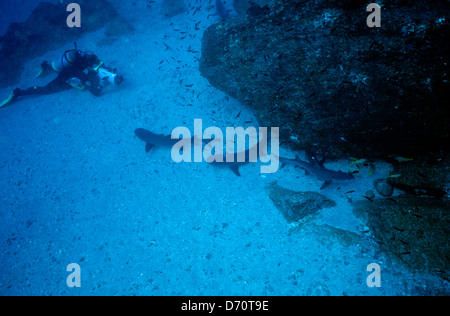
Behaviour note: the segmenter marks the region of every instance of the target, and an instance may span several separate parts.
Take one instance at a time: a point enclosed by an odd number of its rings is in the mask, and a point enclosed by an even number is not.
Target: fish
[[[210,162],[211,165],[218,167],[223,167],[228,168],[237,176],[241,176],[239,169],[240,167],[249,163],[250,152],[249,148],[248,150],[245,150],[244,155],[245,155],[245,159],[243,162],[239,162],[238,159],[238,153],[234,153],[234,160],[233,162],[227,161],[227,156],[229,161],[230,160],[232,159],[228,156],[231,154],[228,154],[224,153],[222,162],[218,162],[214,160],[214,161]]]
[[[369,166],[369,170],[368,175],[370,176],[374,173],[375,169],[375,165],[374,164],[370,164]]]
[[[170,135],[156,134],[150,131],[143,128],[137,128],[134,132],[136,136],[140,139],[145,142],[145,150],[148,154],[153,147],[162,147],[169,148],[173,146],[181,140],[179,139],[172,139]],[[225,152],[224,154],[222,162],[212,161],[211,164],[217,167],[225,167],[231,169],[235,175],[240,176],[239,167],[248,163],[249,163],[250,150],[245,150],[245,162],[238,162],[237,157],[238,153],[234,153],[234,162],[227,161],[227,157],[230,159]],[[203,140],[203,142],[206,146],[208,140]]]
[[[137,128],[134,132],[136,136],[140,139],[145,142],[146,146],[145,147],[146,152],[148,153],[154,147],[173,147],[178,141],[179,143],[179,139],[173,139],[172,140],[171,135],[168,135],[156,134],[152,132],[142,128]]]
[[[404,162],[408,162],[413,161],[413,158],[407,158],[399,156],[395,156],[394,159],[401,163]]]
[[[279,161],[280,161],[282,165],[287,164],[291,164],[297,166],[306,170],[310,174],[325,182],[321,188],[322,190],[331,183],[339,181],[345,181],[354,179],[354,176],[348,173],[340,171],[336,171],[328,169],[324,167],[322,162],[318,161],[314,156],[308,154],[308,158],[309,162],[302,161],[297,154],[295,159],[290,159],[282,157],[279,157]]]
[[[352,164],[356,164],[356,165],[365,163],[367,160],[368,159],[361,159],[355,158],[351,158],[352,160]]]
[[[165,43],[163,41],[163,45],[166,47],[165,51],[170,50],[172,50],[172,48]]]

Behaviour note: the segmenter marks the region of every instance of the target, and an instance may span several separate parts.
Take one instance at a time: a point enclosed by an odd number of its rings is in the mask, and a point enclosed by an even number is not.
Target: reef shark
[[[140,139],[145,142],[145,150],[148,154],[153,147],[162,147],[171,148],[181,140],[179,139],[172,139],[170,135],[156,134],[152,132],[142,128],[137,128],[134,132],[136,136]],[[238,161],[238,155],[242,155],[242,153],[234,153],[234,158],[231,162],[227,153],[223,153],[223,162],[221,162],[214,160],[210,162],[213,166],[230,168],[236,176],[240,176],[239,167],[249,163],[250,149],[247,149],[244,153],[245,161],[242,162]],[[207,140],[203,140],[203,142],[205,145]],[[193,139],[191,137],[191,142]]]
[[[172,147],[180,140],[178,139],[173,139],[172,140],[171,135],[168,135],[156,134],[152,132],[142,128],[139,128],[135,130],[135,135],[146,143],[145,149],[147,153],[154,147]]]
[[[324,185],[320,188],[322,189],[329,185],[330,183],[335,182],[344,181],[354,179],[353,175],[341,171],[337,171],[326,169],[323,165],[323,161],[318,161],[315,157],[308,154],[308,158],[309,162],[302,161],[296,154],[296,159],[291,159],[279,157],[279,161],[283,164],[291,164],[297,166],[306,170],[306,172],[314,176],[319,179],[324,181]]]
[[[137,128],[134,133],[140,139],[145,142],[145,150],[148,154],[153,147],[163,147],[170,148],[180,141],[180,139],[172,139],[170,135],[156,134],[152,132],[142,128]],[[234,154],[234,162],[227,162],[225,153],[224,155],[223,162],[212,161],[211,164],[215,166],[224,167],[230,168],[237,176],[240,176],[239,167],[249,162],[246,160],[249,156],[249,150],[245,151],[246,162],[237,162],[237,154]]]
[[[228,154],[224,153],[223,157],[222,162],[219,162],[214,160],[210,163],[215,166],[220,167],[224,167],[228,168],[237,176],[241,176],[239,171],[239,167],[249,163],[250,151],[248,148],[244,153],[245,161],[241,162],[238,161],[238,153],[236,153],[232,154],[234,156],[233,161],[234,162],[231,162],[228,156],[231,155],[231,154]]]

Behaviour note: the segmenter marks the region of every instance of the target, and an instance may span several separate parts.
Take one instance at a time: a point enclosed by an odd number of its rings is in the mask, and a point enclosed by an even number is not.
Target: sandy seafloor
[[[2,193],[0,203],[0,294],[5,295],[398,295],[419,294],[449,286],[435,276],[409,270],[380,252],[364,224],[353,215],[352,208],[344,193],[354,189],[353,201],[360,200],[376,178],[385,177],[391,170],[388,164],[377,161],[374,175],[368,176],[368,170],[362,170],[356,180],[344,185],[332,185],[320,192],[321,181],[306,175],[303,170],[288,166],[273,174],[261,175],[258,164],[243,165],[240,178],[228,169],[215,167],[206,163],[172,163],[169,150],[159,149],[146,154],[143,142],[132,133],[136,127],[143,127],[158,133],[170,133],[174,127],[183,126],[193,129],[193,120],[201,118],[204,126],[258,126],[250,109],[210,85],[198,70],[202,33],[207,26],[218,21],[218,17],[208,17],[207,4],[194,17],[191,3],[189,12],[170,19],[159,16],[159,0],[149,10],[144,1],[126,1],[114,6],[137,29],[135,34],[119,38],[114,42],[105,41],[104,30],[88,34],[78,41],[78,48],[94,51],[107,65],[117,67],[126,77],[124,84],[96,98],[89,93],[72,90],[52,95],[25,99],[0,111],[0,179]],[[337,207],[325,209],[297,229],[288,224],[269,197],[265,187],[274,182],[290,190],[319,192],[336,201]],[[46,83],[51,78],[33,79],[41,61],[58,58],[70,45],[29,62],[22,76],[20,87]],[[381,288],[368,288],[366,266],[372,262],[381,265]],[[68,288],[66,266],[73,262],[81,265],[81,288]],[[347,160],[325,164],[330,168],[345,171],[356,167]],[[281,154],[292,158],[296,153],[281,147]],[[1,89],[1,96],[7,96],[11,89]],[[199,20],[201,30],[193,30]],[[189,47],[199,53],[187,52]]]

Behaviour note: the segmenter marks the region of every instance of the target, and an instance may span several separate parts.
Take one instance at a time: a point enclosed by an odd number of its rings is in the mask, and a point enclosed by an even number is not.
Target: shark
[[[146,152],[148,153],[154,147],[172,147],[180,140],[178,139],[173,139],[172,140],[171,135],[168,135],[156,134],[152,132],[142,128],[137,128],[134,133],[140,139],[145,142],[146,146],[145,147]]]
[[[172,139],[170,135],[156,134],[150,131],[143,128],[137,128],[134,132],[136,136],[140,139],[145,142],[145,150],[148,154],[153,147],[159,147],[170,148],[180,141],[180,139]],[[227,161],[228,154],[224,153],[223,158],[223,162],[218,162],[214,160],[209,163],[217,167],[223,167],[228,168],[237,176],[241,176],[239,169],[242,166],[249,163],[250,149],[249,149],[244,152],[245,156],[245,162],[238,162],[238,153],[234,153],[234,162]],[[203,140],[203,143],[206,144],[206,140]]]
[[[219,16],[224,20],[230,19],[231,17],[230,13],[226,9],[224,5],[221,0],[216,0],[215,3],[216,13],[213,15],[217,15]]]
[[[143,128],[137,128],[134,132],[136,136],[140,139],[145,142],[145,150],[148,154],[152,148],[157,147],[171,148],[178,142],[181,140],[177,139],[172,139],[170,135],[156,134],[150,131]],[[234,155],[234,162],[226,162],[226,156],[224,153],[223,162],[212,161],[211,164],[215,166],[222,167],[230,168],[236,176],[240,176],[239,167],[243,165],[248,163],[249,150],[245,151],[246,162],[238,162],[236,152]]]
[[[333,182],[339,182],[346,181],[354,179],[354,176],[348,173],[340,171],[336,171],[328,169],[323,166],[323,161],[318,161],[313,155],[307,154],[309,162],[303,161],[296,155],[295,159],[291,159],[280,157],[279,156],[279,160],[282,165],[291,164],[299,167],[306,170],[307,174],[310,174],[325,182],[321,188],[322,189],[324,188]]]
[[[248,148],[244,153],[245,155],[245,161],[241,162],[238,161],[238,153],[234,153],[234,160],[233,162],[229,161],[227,161],[227,158],[229,154],[224,153],[223,158],[223,162],[218,162],[214,160],[215,161],[209,162],[213,165],[219,167],[223,167],[228,168],[237,176],[241,176],[239,169],[240,167],[249,163],[250,151]]]

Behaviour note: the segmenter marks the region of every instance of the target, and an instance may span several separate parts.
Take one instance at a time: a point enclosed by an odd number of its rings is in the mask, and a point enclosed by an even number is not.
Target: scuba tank
[[[77,45],[75,41],[74,43],[74,49],[72,49],[65,51],[61,58],[52,62],[52,67],[55,72],[59,73],[64,69],[75,63],[76,59],[77,59],[78,55],[81,51],[77,49]]]
[[[75,48],[65,51],[61,58],[52,62],[52,67],[55,72],[59,73],[66,68],[76,63],[79,59],[89,55],[94,56],[95,56],[93,53],[89,52],[84,52],[78,49],[77,50],[77,45],[75,41],[74,44]],[[100,63],[98,67],[102,64]]]
[[[52,67],[55,72],[59,73],[64,69],[75,63],[76,60],[80,52],[81,51],[72,49],[73,50],[67,50],[59,60],[56,60],[52,62]]]

